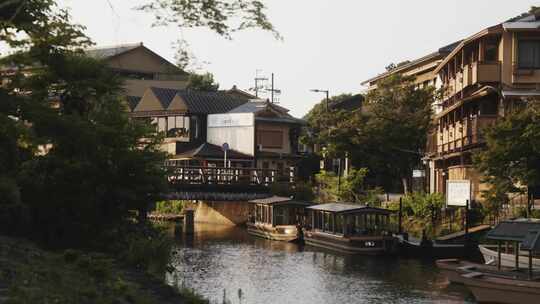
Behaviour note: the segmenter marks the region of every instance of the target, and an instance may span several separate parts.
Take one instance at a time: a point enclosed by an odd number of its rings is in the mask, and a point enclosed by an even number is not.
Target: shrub
[[[159,213],[172,214],[178,214],[183,212],[185,204],[185,201],[179,200],[172,200],[168,201],[160,201],[156,203],[156,207],[155,211]]]

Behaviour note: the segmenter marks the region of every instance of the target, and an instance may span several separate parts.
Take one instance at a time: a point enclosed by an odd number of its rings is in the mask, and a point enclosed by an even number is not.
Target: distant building
[[[141,43],[117,45],[108,47],[99,47],[86,50],[86,54],[90,57],[104,61],[110,68],[125,79],[124,87],[126,95],[131,101],[141,97],[149,87],[155,87],[173,89],[185,89],[188,83],[189,74],[145,46]]]

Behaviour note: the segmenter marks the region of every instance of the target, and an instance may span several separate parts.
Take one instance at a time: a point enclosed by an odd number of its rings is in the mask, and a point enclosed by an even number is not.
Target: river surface
[[[386,257],[349,256],[291,243],[271,241],[250,236],[243,228],[218,227],[206,225],[197,225],[195,236],[178,239],[172,261],[176,271],[166,277],[170,284],[193,289],[215,303],[223,303],[224,296],[230,303],[258,304],[263,303],[296,303],[300,304],[341,303],[474,303],[472,296],[464,287],[452,285],[438,272],[433,262],[423,262],[418,260]]]

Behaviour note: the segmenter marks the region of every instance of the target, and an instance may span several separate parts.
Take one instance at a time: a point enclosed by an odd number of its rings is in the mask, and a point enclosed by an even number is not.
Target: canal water
[[[423,262],[418,260],[386,257],[352,256],[343,255],[307,246],[301,246],[291,243],[270,241],[251,236],[241,227],[218,227],[206,225],[197,225],[195,235],[178,239],[172,261],[175,271],[167,276],[169,284],[193,289],[215,303],[224,303],[224,297],[230,303],[258,304],[279,303],[317,304],[330,303],[474,303],[474,299],[464,287],[449,285],[445,278],[438,272],[433,262]]]

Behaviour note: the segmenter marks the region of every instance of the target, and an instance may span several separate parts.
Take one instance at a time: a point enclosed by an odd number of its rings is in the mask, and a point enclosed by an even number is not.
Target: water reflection
[[[297,245],[292,243],[274,242],[250,236],[242,228],[232,227],[219,227],[208,225],[198,225],[196,235],[179,238],[173,261],[177,283],[195,289],[216,303],[222,303],[224,290],[232,303],[240,303],[238,293],[241,288],[242,303],[393,303],[454,303],[473,302],[465,288],[449,286],[445,278],[438,274],[432,263],[424,263],[414,260],[378,257],[348,256]],[[172,283],[174,277],[169,274],[168,279]]]

